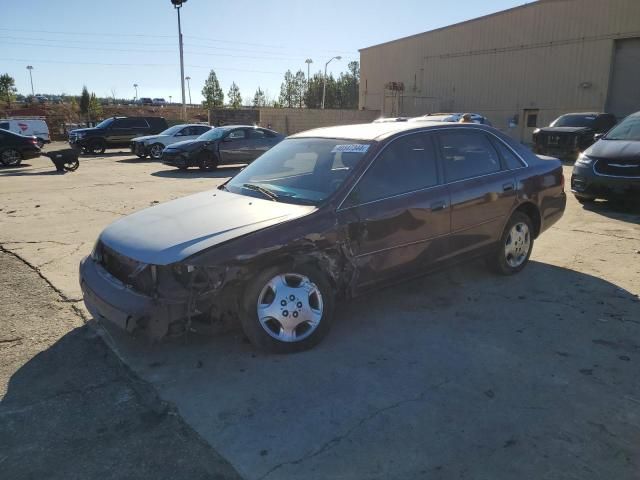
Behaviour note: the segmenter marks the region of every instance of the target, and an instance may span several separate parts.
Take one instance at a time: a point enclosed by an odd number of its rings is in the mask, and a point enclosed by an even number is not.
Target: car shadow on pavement
[[[640,385],[637,381],[637,365],[640,360],[640,302],[635,294],[592,275],[534,261],[522,273],[512,277],[492,276],[479,261],[447,270],[360,298],[341,307],[330,335],[311,351],[288,356],[268,355],[255,351],[239,331],[208,337],[193,334],[156,345],[133,338],[107,325],[105,332],[114,348],[135,372],[155,385],[163,399],[173,402],[187,422],[248,478],[381,478],[416,478],[424,471],[433,473],[432,478],[456,478],[471,473],[474,478],[510,478],[539,478],[551,470],[556,478],[571,475],[587,463],[597,470],[590,478],[632,478],[638,466],[633,462],[640,426],[626,419],[640,416]]]
[[[219,166],[216,170],[210,171],[204,171],[197,168],[191,168],[186,170],[182,170],[175,168],[165,170],[161,170],[151,173],[152,176],[167,178],[176,178],[180,179],[189,178],[225,178],[234,176],[240,171],[242,167],[234,166]]]
[[[617,220],[640,225],[640,201],[633,202],[607,201],[595,201],[595,202],[584,204],[583,208],[588,211],[592,212]]]
[[[21,176],[31,176],[54,175],[60,175],[64,173],[71,173],[69,172],[58,172],[52,164],[52,170],[24,171],[13,170],[11,171],[5,171],[0,168],[0,178],[4,177]]]

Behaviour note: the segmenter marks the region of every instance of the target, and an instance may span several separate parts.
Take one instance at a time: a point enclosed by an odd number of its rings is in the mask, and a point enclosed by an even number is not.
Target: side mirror
[[[605,133],[600,132],[602,133],[596,133],[594,136],[594,140],[597,141],[601,139],[605,134]]]

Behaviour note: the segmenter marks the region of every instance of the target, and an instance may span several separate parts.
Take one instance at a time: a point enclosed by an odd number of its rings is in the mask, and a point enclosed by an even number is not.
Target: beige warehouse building
[[[540,0],[525,5],[443,28],[392,41],[360,50],[361,68],[360,109],[382,110],[384,116],[417,115],[436,112],[476,112],[486,115],[496,127],[523,141],[530,141],[533,128],[546,124],[566,112],[609,111],[620,118],[640,109],[640,0]]]

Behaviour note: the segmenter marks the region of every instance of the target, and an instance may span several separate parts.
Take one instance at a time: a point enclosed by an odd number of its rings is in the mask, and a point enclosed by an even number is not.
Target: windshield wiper
[[[242,185],[242,187],[247,189],[259,192],[273,201],[278,201],[279,196],[270,190],[255,184],[246,183]]]

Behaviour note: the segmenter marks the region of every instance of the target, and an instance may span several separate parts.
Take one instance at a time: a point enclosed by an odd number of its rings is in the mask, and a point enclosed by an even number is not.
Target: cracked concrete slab
[[[479,262],[437,274],[343,305],[330,336],[313,351],[285,357],[255,353],[238,331],[212,338],[194,335],[157,345],[144,344],[107,327],[104,334],[116,352],[137,374],[154,385],[163,399],[175,403],[182,417],[247,479],[328,478],[571,478],[637,478],[640,473],[640,386],[637,380],[640,338],[640,216],[599,203],[586,210],[570,197],[565,218],[535,243],[533,261],[521,275],[509,278],[491,276]],[[79,295],[75,271],[83,251],[71,252],[84,242],[87,251],[101,229],[109,222],[136,209],[217,185],[236,170],[222,170],[211,175],[177,173],[158,164],[114,156],[83,161],[77,173],[60,177],[23,175],[4,182],[0,195],[13,213],[0,212],[0,244],[38,266],[60,252],[65,260],[44,265],[41,273],[73,300]],[[80,202],[67,213],[62,207],[71,197]],[[47,205],[55,205],[43,215],[39,211]],[[44,240],[68,244],[34,243]]]

